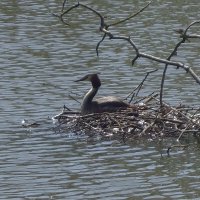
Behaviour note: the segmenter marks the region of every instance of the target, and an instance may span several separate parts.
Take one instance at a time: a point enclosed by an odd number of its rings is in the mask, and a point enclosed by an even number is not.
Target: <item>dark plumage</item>
[[[93,100],[94,97],[98,91],[99,87],[101,86],[101,82],[97,74],[88,74],[82,78],[76,81],[76,82],[80,81],[84,81],[86,80],[91,82],[92,83],[92,87],[86,94],[83,99],[83,101],[81,107],[81,113],[84,114],[94,113],[107,112],[112,112],[130,107],[131,106],[127,103],[118,98],[113,96],[109,96],[100,98]]]

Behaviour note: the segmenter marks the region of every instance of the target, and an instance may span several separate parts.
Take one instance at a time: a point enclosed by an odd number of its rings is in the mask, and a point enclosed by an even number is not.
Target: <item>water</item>
[[[189,140],[189,148],[172,148],[169,157],[166,152],[169,146],[177,143],[173,140],[160,142],[146,141],[137,141],[125,144],[121,141],[109,140],[104,142],[98,137],[91,139],[84,135],[78,135],[71,133],[56,134],[53,128],[51,117],[58,113],[64,104],[73,109],[78,109],[81,105],[69,97],[69,94],[81,101],[81,95],[89,88],[89,84],[81,85],[72,81],[89,72],[101,72],[102,87],[98,95],[107,95],[112,91],[112,95],[125,96],[137,86],[144,77],[147,71],[158,68],[158,72],[149,77],[140,95],[147,95],[154,91],[158,91],[163,65],[141,58],[132,68],[131,60],[134,56],[134,51],[125,42],[107,40],[101,45],[99,59],[96,55],[95,48],[101,36],[98,30],[98,19],[88,12],[80,8],[69,17],[71,28],[65,26],[50,14],[49,10],[58,13],[61,8],[61,1],[52,1],[48,2],[40,1],[10,1],[0,0],[0,55],[1,71],[0,90],[1,94],[0,119],[0,199],[7,199],[196,199],[200,198],[200,171],[199,146],[195,140]],[[120,25],[111,29],[117,34],[130,35],[143,52],[166,58],[178,41],[177,35],[172,30],[176,28],[185,27],[193,21],[199,19],[199,0],[188,1],[155,1],[146,11],[124,25]],[[177,70],[170,66],[166,82],[164,99],[172,104],[182,103],[199,106],[199,85],[194,82],[191,77],[182,70]],[[112,22],[118,18],[122,18],[144,6],[147,2],[134,1],[134,7],[132,1],[89,1],[83,1],[103,13],[107,18],[108,22]],[[180,60],[191,66],[199,75],[199,40],[194,40],[183,45],[175,59]],[[41,125],[35,128],[21,128],[21,122],[24,118],[30,121],[36,121]],[[193,27],[194,33],[199,33],[199,26]]]

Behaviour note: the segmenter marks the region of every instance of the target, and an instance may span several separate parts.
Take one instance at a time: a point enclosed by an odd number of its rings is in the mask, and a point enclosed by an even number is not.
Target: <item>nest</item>
[[[199,109],[196,109],[181,105],[179,105],[176,107],[172,107],[167,104],[165,104],[161,107],[158,99],[154,96],[148,97],[141,99],[140,103],[134,104],[133,108],[128,108],[128,109],[110,113],[106,112],[102,113],[95,113],[81,116],[79,112],[75,112],[69,111],[64,108],[61,114],[57,115],[53,119],[57,121],[56,130],[60,132],[63,131],[71,131],[77,133],[83,133],[92,136],[99,135],[103,137],[112,137],[124,140],[129,139],[144,138],[159,139],[167,137],[175,137],[178,139],[190,135],[198,135],[200,132],[200,118]]]

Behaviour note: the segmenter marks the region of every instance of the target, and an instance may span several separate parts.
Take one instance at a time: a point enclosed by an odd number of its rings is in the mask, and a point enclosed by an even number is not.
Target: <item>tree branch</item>
[[[185,31],[182,29],[177,30],[179,31],[175,31],[181,35],[179,36],[183,39],[180,42],[179,41],[170,55],[167,59],[167,60],[171,60],[172,57],[177,54],[177,52],[178,48],[182,45],[181,44],[185,43],[186,40],[187,42],[189,38],[194,38],[194,36],[188,35],[187,34],[188,31],[194,24],[199,23],[200,23],[200,21],[195,21],[191,23],[185,30]],[[162,108],[163,104],[163,99],[164,83],[165,79],[168,66],[168,63],[166,63],[165,68],[164,68],[161,82],[160,97],[160,105]],[[192,77],[199,83],[198,79],[200,78],[192,71],[191,70],[193,69],[190,69],[191,73],[190,71]],[[195,34],[195,38],[197,38],[196,36]],[[178,65],[177,68],[179,67]]]
[[[113,23],[109,25],[106,24],[104,18],[100,13],[88,6],[80,3],[75,4],[65,11],[61,13],[61,15],[56,17],[59,17],[63,23],[68,24],[64,21],[63,17],[71,11],[76,8],[81,6],[82,7],[93,12],[94,14],[100,18],[100,26],[99,30],[104,33],[103,37],[102,38],[98,43],[96,47],[96,51],[97,55],[99,55],[98,50],[100,45],[108,35],[109,39],[116,40],[124,40],[128,42],[132,47],[137,55],[135,57],[132,62],[133,65],[135,61],[140,58],[144,58],[161,63],[165,64],[165,69],[164,69],[161,83],[160,98],[160,105],[162,105],[162,101],[163,91],[165,76],[167,69],[168,66],[176,66],[177,68],[181,68],[191,75],[194,80],[199,84],[200,84],[200,79],[192,69],[192,68],[180,62],[171,61],[171,59],[176,53],[181,44],[183,43],[190,38],[200,38],[200,35],[192,34],[187,34],[188,30],[195,24],[200,23],[200,21],[195,21],[190,24],[185,30],[185,31],[181,30],[177,31],[182,39],[175,47],[174,49],[167,59],[163,59],[155,56],[140,52],[138,48],[130,37],[120,36],[115,36],[108,30],[109,26],[113,26],[127,21],[136,16],[149,6],[152,2],[151,0],[149,3],[136,13],[131,15],[128,17],[120,21]],[[63,5],[62,12],[64,9],[64,5],[65,7],[66,0],[64,0]]]
[[[136,16],[145,10],[153,1],[154,0],[151,0],[148,4],[141,9],[135,13],[124,19],[117,22],[115,22],[113,23],[108,25],[108,27],[117,25],[121,23],[125,22]]]

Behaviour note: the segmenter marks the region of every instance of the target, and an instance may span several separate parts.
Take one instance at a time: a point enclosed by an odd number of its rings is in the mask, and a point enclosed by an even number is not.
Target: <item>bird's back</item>
[[[112,96],[108,96],[106,97],[102,97],[97,99],[93,101],[93,104],[96,105],[99,112],[109,112],[116,111],[121,109],[125,109],[129,107],[130,105],[127,103],[116,97]]]

